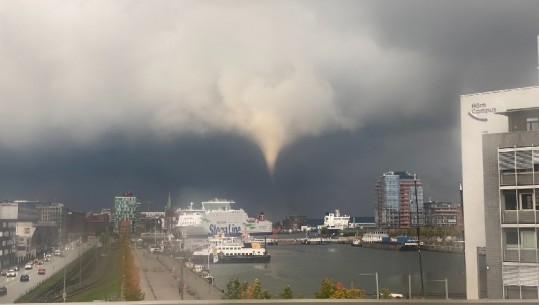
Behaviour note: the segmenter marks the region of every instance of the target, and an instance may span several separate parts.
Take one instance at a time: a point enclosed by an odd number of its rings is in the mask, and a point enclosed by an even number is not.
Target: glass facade
[[[114,232],[119,234],[122,221],[128,221],[130,228],[130,232],[134,232],[138,231],[139,224],[140,220],[140,204],[136,197],[130,196],[132,197],[115,197],[114,206],[113,223],[114,221]]]
[[[539,283],[539,213],[539,147],[512,147],[512,148],[498,148],[499,197],[501,214],[502,266],[502,275],[504,298],[514,298],[518,299],[531,298],[537,298]]]
[[[417,208],[415,205],[415,194],[416,186],[414,180],[414,176],[406,172],[387,172],[381,177],[375,188],[376,192],[376,208],[375,219],[377,227],[382,228],[394,228],[409,227],[413,224],[417,224],[416,212]],[[417,199],[419,207],[420,215],[422,215],[423,205],[423,190],[419,178],[417,181]],[[423,217],[420,217],[421,224]]]

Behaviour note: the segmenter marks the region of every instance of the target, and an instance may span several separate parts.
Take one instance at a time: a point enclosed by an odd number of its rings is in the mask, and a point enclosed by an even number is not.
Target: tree
[[[134,262],[134,258],[129,242],[128,236],[124,235],[122,237],[122,244],[123,266],[123,276],[124,280],[123,285],[123,295],[126,301],[136,301],[143,300],[145,296],[141,290],[139,284],[140,284],[140,280],[138,268]]]
[[[242,292],[246,290],[247,288],[248,283],[247,282],[243,282],[241,283],[238,278],[236,278],[231,280],[227,283],[227,287],[226,291],[224,295],[224,299],[241,299],[242,295]]]
[[[266,289],[262,288],[262,283],[256,278],[253,283],[249,284],[247,281],[241,282],[236,278],[231,280],[227,284],[227,289],[224,295],[224,299],[270,299],[271,297],[270,293]]]
[[[247,285],[247,288],[242,295],[242,299],[271,299],[271,296],[267,290],[268,289],[263,289],[262,286],[261,282],[257,279],[255,279],[253,283]]]
[[[322,227],[320,231],[321,235],[326,236],[329,234],[329,231],[327,227]]]
[[[280,299],[293,299],[293,293],[291,288],[289,285],[285,287],[282,292],[279,296]]]
[[[333,279],[325,278],[321,283],[321,288],[319,292],[315,292],[315,298],[320,299],[356,299],[363,298],[365,294],[364,290],[356,288],[355,289],[352,283],[351,288],[347,289],[341,282],[335,282]]]
[[[380,298],[383,299],[391,299],[391,291],[387,288],[382,288],[380,291]]]
[[[315,292],[315,298],[320,299],[327,299],[331,298],[331,297],[335,291],[335,283],[332,279],[326,278],[324,278],[321,283],[321,288],[319,291]]]

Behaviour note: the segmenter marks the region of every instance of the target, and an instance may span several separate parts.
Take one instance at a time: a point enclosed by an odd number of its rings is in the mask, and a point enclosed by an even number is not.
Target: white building
[[[539,106],[539,87],[522,88],[481,93],[465,95],[461,96],[461,132],[463,199],[465,238],[466,285],[468,299],[476,299],[480,298],[479,274],[487,270],[479,270],[478,259],[479,249],[486,247],[485,224],[485,195],[483,156],[483,134],[508,133],[508,117],[498,114],[513,109],[525,109]],[[499,224],[499,219],[494,220]]]

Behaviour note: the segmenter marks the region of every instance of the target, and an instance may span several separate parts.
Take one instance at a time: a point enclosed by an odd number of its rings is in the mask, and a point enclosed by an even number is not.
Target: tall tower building
[[[375,217],[376,226],[379,228],[411,228],[417,226],[417,222],[419,217],[419,224],[423,223],[422,210],[423,212],[423,191],[421,181],[408,172],[399,171],[385,173],[381,176],[375,187],[376,206]]]
[[[536,191],[539,180],[537,174],[539,163],[539,157],[534,157],[539,143],[539,134],[535,129],[539,127],[539,116],[537,111],[539,104],[539,86],[465,95],[461,97],[461,135],[463,196],[465,244],[466,279],[467,299],[477,299],[481,297],[498,298],[537,298],[537,293],[539,278],[539,259],[537,252],[537,229],[539,221]],[[478,265],[479,257],[486,253],[486,266]]]

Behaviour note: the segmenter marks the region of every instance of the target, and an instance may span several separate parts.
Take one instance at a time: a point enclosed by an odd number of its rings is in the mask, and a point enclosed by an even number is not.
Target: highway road
[[[79,247],[70,247],[64,251],[64,257],[52,256],[50,262],[44,262],[44,266],[35,266],[30,270],[24,270],[24,266],[20,267],[16,277],[9,277],[4,276],[0,277],[0,286],[4,286],[7,287],[7,295],[0,296],[0,303],[13,303],[20,296],[26,293],[57,272],[63,272],[63,267],[75,260],[87,250],[94,246],[94,245],[83,244]],[[29,282],[20,282],[20,275],[29,274]],[[38,268],[45,268],[46,272],[45,275],[38,275]]]

